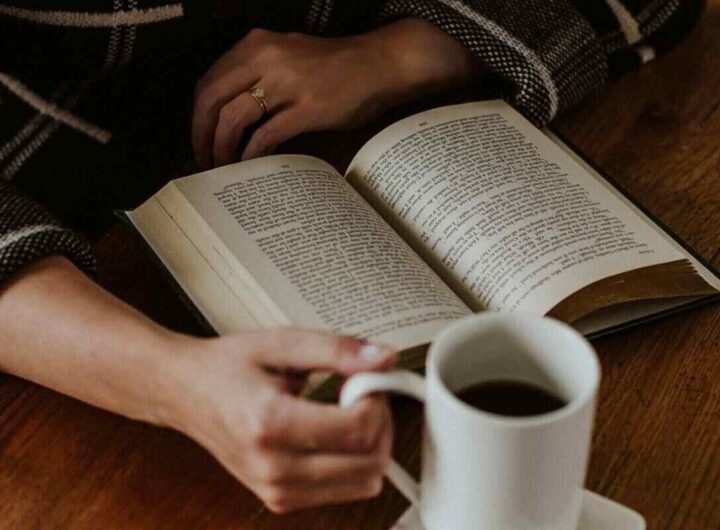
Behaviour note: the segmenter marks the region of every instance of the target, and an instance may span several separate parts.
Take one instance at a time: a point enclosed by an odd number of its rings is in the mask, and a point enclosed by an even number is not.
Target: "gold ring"
[[[265,91],[261,88],[256,87],[249,90],[250,95],[252,96],[260,108],[263,114],[268,114],[268,107],[267,102],[265,98]]]

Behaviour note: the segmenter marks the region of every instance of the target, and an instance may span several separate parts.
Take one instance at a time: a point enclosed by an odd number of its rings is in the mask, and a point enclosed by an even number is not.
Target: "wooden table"
[[[0,375],[0,529],[58,528],[71,529],[129,528],[166,529],[387,529],[407,506],[401,496],[390,486],[374,501],[307,511],[283,517],[272,516],[245,488],[233,481],[209,455],[182,435],[120,418],[11,377]],[[647,518],[650,529],[716,530],[720,528],[720,307],[715,305],[596,341],[604,373],[587,487],[639,510]],[[720,1],[714,0],[700,27],[681,47],[639,72],[607,87],[596,97],[558,123],[560,130],[618,180],[626,189],[717,267],[720,263]],[[197,331],[196,325],[130,237],[117,227],[100,242],[98,250],[102,262],[101,281],[105,286],[169,326],[190,332]],[[397,424],[396,454],[402,462],[417,469],[421,408],[408,400],[394,402]],[[345,154],[335,161],[342,166],[358,139],[347,135]],[[311,150],[316,138],[297,142]]]

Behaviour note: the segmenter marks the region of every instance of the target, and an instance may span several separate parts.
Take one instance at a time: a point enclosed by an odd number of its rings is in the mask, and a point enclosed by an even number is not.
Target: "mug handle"
[[[367,395],[378,392],[393,392],[407,395],[423,402],[425,401],[425,380],[418,374],[405,370],[394,370],[389,372],[373,373],[369,372],[355,375],[348,380],[343,387],[339,401],[341,407],[348,408]],[[385,474],[389,481],[412,503],[416,505],[419,501],[420,486],[411,475],[394,460],[391,461]]]

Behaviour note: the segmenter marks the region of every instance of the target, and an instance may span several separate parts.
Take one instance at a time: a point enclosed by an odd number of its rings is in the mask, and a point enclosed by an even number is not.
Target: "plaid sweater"
[[[705,0],[363,0],[266,0],[259,2],[235,0],[0,0],[0,283],[32,260],[51,255],[65,255],[89,273],[95,265],[90,246],[77,228],[93,235],[103,226],[98,213],[129,204],[128,189],[151,191],[161,183],[155,179],[187,152],[178,148],[187,137],[187,115],[194,81],[217,56],[252,25],[330,35],[355,33],[404,17],[421,17],[442,29],[466,46],[500,80],[500,94],[539,126],[572,107],[607,81],[648,61],[677,42],[690,29],[702,10]]]

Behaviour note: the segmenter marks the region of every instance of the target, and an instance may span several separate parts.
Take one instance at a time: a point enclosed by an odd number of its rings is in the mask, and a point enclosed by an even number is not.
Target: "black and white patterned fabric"
[[[503,95],[537,125],[542,126],[572,107],[601,86],[610,78],[654,58],[657,51],[665,49],[690,28],[702,10],[704,0],[657,0],[644,2],[635,0],[388,0],[380,14],[382,21],[411,16],[420,17],[438,26],[460,41],[496,75],[509,82],[509,88]]]
[[[20,194],[8,183],[0,181],[0,283],[27,264],[41,258],[53,255],[63,255],[68,257],[81,269],[93,274],[95,265],[91,247],[84,239],[79,237],[71,230],[60,223],[42,207]]]
[[[223,52],[253,26],[330,35],[355,34],[403,17],[422,17],[461,42],[500,80],[498,96],[506,98],[537,125],[544,125],[579,102],[611,78],[638,67],[673,45],[690,30],[703,9],[704,0],[267,0],[256,2],[219,0],[0,0],[0,283],[34,260],[56,254],[67,256],[80,268],[91,273],[94,265],[89,245],[83,235],[96,238],[111,221],[112,208],[129,208],[158,188],[189,155],[188,116],[195,80]]]

